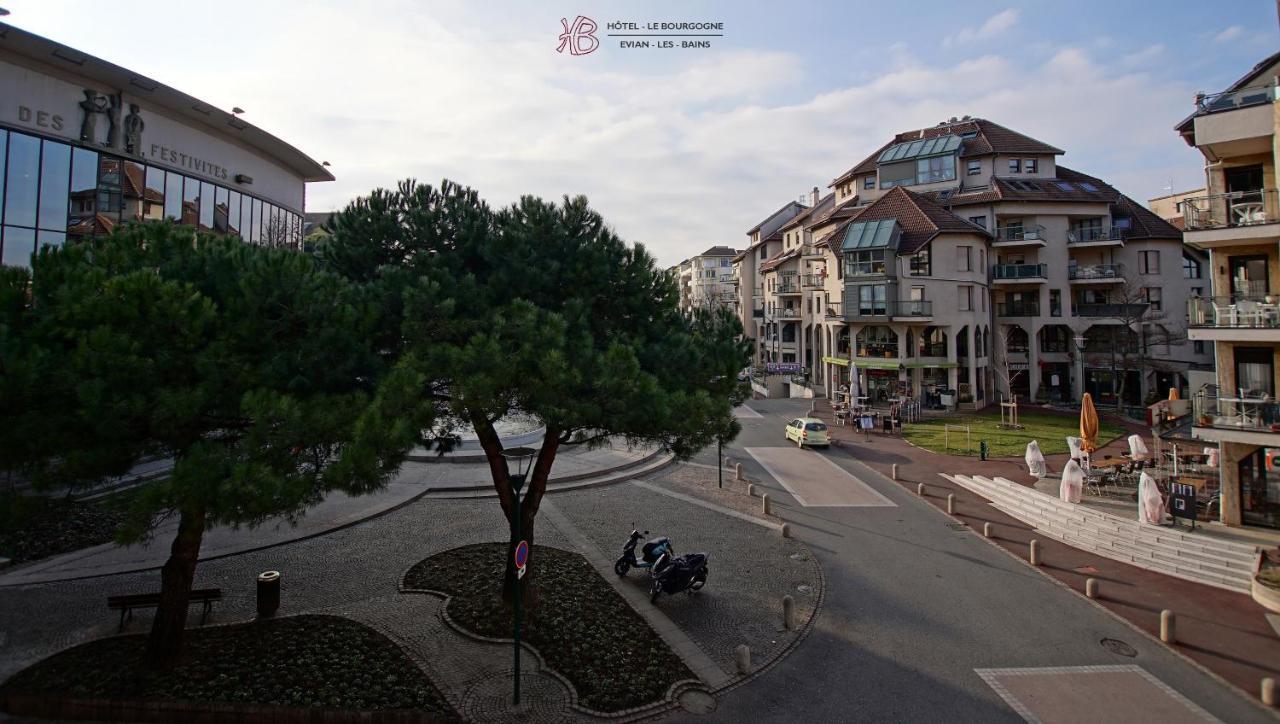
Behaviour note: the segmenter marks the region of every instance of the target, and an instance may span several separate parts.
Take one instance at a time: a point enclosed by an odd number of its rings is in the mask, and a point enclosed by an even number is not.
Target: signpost
[[[1196,518],[1196,490],[1193,485],[1182,483],[1172,483],[1170,487],[1169,506],[1169,512],[1173,519],[1173,525],[1177,524],[1177,518],[1188,518],[1191,522],[1191,529],[1194,530]]]
[[[521,540],[517,545],[514,552],[514,564],[516,569],[517,579],[522,578],[526,570],[529,548],[526,540]]]

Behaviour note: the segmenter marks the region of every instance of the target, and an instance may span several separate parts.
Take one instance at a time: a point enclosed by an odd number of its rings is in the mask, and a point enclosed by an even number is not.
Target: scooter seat
[[[651,540],[642,547],[642,553],[644,560],[651,563],[660,555],[656,551],[661,548],[670,548],[668,537],[662,537]]]

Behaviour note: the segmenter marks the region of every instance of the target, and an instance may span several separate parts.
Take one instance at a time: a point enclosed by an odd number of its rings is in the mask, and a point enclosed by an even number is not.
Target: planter
[[[1212,423],[1212,418],[1207,415],[1203,415],[1198,418],[1198,424],[1201,426],[1210,426]]]
[[[1275,613],[1280,614],[1280,589],[1262,582],[1256,575],[1252,581],[1251,590],[1251,594],[1254,601],[1270,611]]]

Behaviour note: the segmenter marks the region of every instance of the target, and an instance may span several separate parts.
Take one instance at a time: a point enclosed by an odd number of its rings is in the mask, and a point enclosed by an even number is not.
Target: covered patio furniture
[[[1036,440],[1033,440],[1027,444],[1025,456],[1025,460],[1029,469],[1029,474],[1038,479],[1045,477],[1048,473],[1047,466],[1044,456]]]
[[[1138,501],[1138,515],[1141,522],[1157,525],[1163,524],[1165,516],[1165,508],[1162,496],[1154,478],[1148,472],[1143,472],[1139,478]]]
[[[1062,474],[1060,488],[1060,499],[1066,502],[1075,503],[1080,503],[1083,484],[1085,476],[1082,468],[1076,461],[1072,460],[1067,462]]]
[[[1134,434],[1128,437],[1130,459],[1134,461],[1143,461],[1149,459],[1149,451],[1140,435]]]

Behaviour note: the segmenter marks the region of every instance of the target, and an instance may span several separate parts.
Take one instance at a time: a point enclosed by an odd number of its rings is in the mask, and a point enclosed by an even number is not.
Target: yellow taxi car
[[[813,446],[829,447],[828,426],[819,418],[796,418],[786,426],[786,439],[797,443],[798,447]]]

